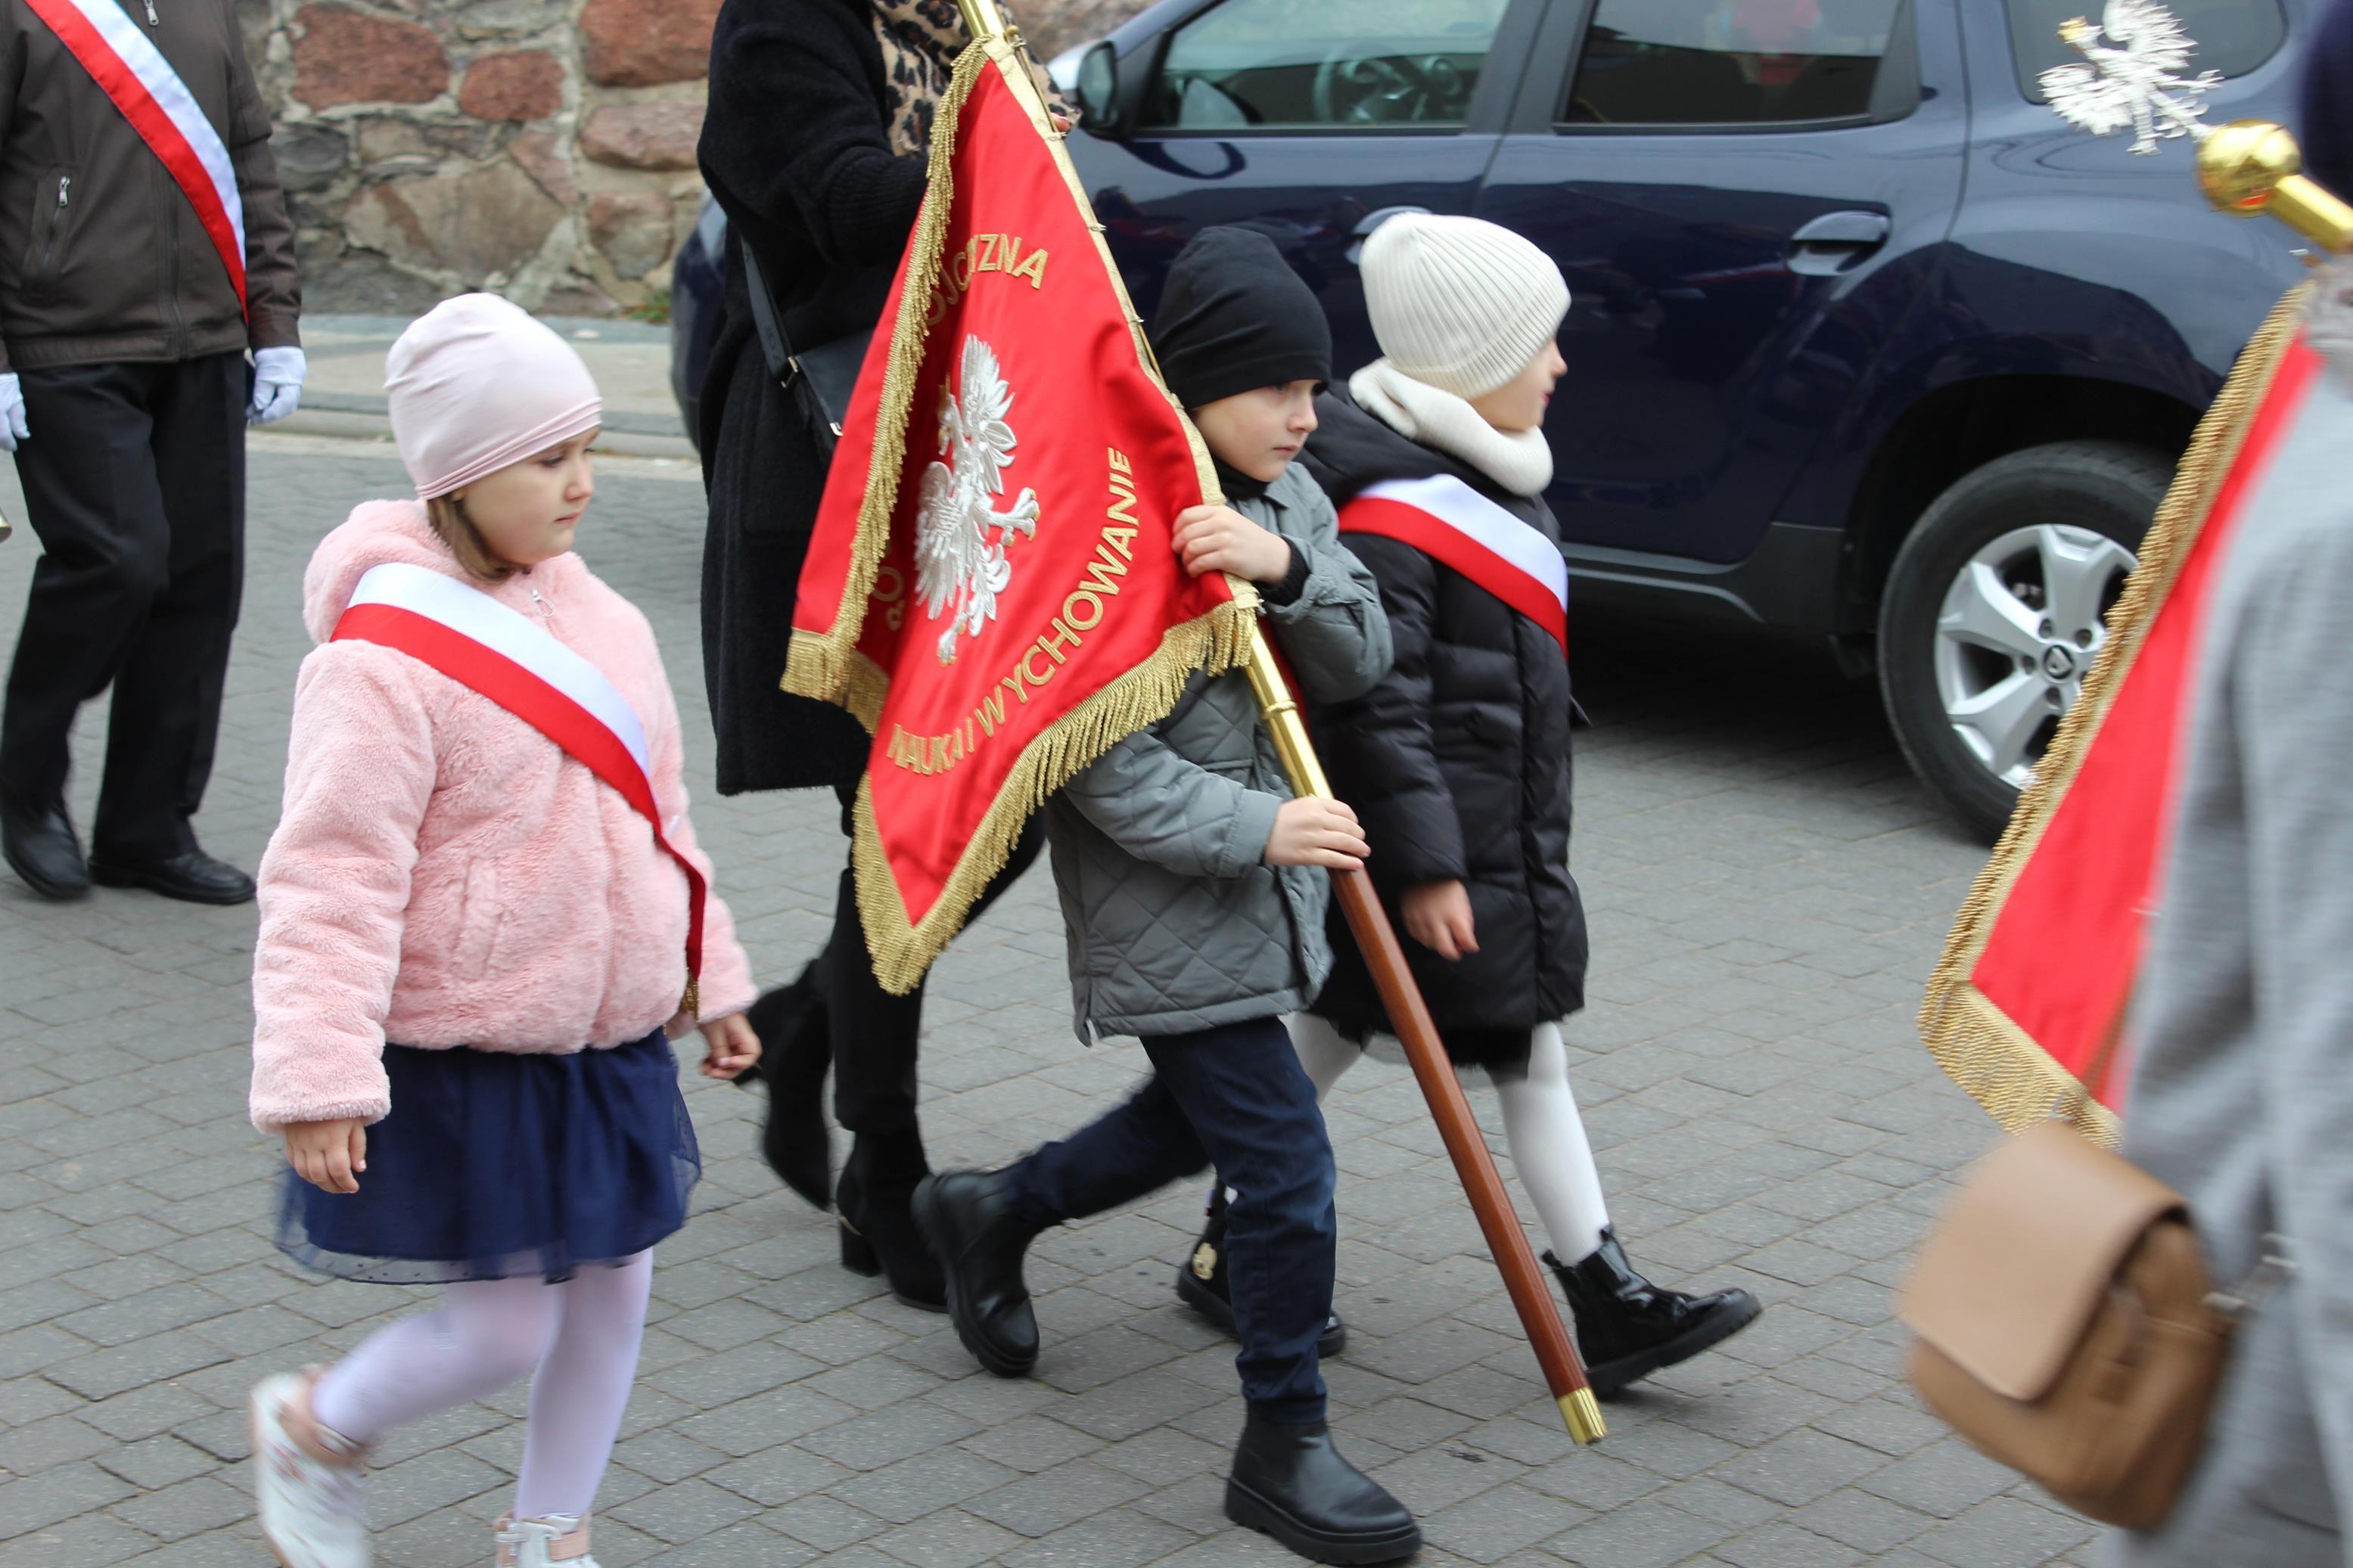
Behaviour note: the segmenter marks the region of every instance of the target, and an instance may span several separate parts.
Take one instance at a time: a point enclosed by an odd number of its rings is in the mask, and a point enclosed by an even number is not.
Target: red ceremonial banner
[[[1009,853],[1025,819],[1048,795],[1113,743],[1169,712],[1192,670],[1236,663],[1255,603],[1219,575],[1186,576],[1169,544],[1176,515],[1219,494],[1206,454],[1154,372],[1124,288],[1024,66],[1007,45],[995,41],[966,52],[935,122],[931,189],[843,426],[798,591],[786,689],[849,706],[875,737],[858,810],[857,870],[862,915],[880,979],[894,991],[912,988]]]
[[[2129,1062],[2123,1033],[2163,869],[2183,736],[2213,582],[2286,433],[2302,416],[2319,360],[2297,334],[2305,292],[2287,298],[2249,347],[2198,432],[2140,553],[2140,563],[2109,617],[2109,639],[1957,920],[1921,1012],[1922,1037],[1946,1070],[2011,1132],[2080,1104],[2082,1126],[2105,1142],[2116,1140]]]

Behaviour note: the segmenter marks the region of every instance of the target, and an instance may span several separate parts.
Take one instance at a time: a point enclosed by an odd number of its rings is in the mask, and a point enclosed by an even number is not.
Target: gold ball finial
[[[2301,155],[2293,135],[2279,124],[2253,120],[2234,121],[2213,130],[2200,144],[2197,170],[2201,189],[2219,210],[2252,216],[2267,209],[2281,181],[2300,174]]]

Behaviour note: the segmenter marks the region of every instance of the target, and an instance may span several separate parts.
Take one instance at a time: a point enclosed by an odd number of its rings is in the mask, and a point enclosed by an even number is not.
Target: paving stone
[[[761,1513],[759,1506],[732,1492],[696,1478],[659,1486],[616,1508],[599,1510],[673,1546],[689,1542]]]
[[[1546,1549],[1559,1559],[1584,1568],[1664,1568],[1703,1552],[1723,1540],[1723,1530],[1716,1524],[1664,1506],[1618,1510],[1591,1519],[1547,1542]]]
[[[2008,1489],[2016,1482],[2016,1475],[1976,1453],[1957,1438],[1947,1438],[1860,1481],[1864,1489],[1889,1500],[1944,1519],[1952,1519]]]
[[[1921,1535],[1910,1543],[1914,1550],[1960,1568],[1998,1561],[2038,1565],[2094,1540],[2097,1530],[2080,1518],[2018,1497],[1997,1497]]]
[[[1135,1499],[1152,1489],[1138,1479],[1080,1458],[1010,1484],[965,1502],[965,1510],[1024,1537],[1038,1538]]]

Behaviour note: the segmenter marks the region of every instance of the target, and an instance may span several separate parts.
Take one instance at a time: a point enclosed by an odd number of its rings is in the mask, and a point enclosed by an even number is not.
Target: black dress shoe
[[[90,888],[90,873],[70,820],[60,805],[35,812],[0,805],[0,852],[15,873],[36,893],[47,900],[63,900],[83,897]]]
[[[1356,1469],[1334,1447],[1326,1423],[1285,1426],[1251,1415],[1238,1448],[1225,1493],[1225,1513],[1233,1522],[1263,1532],[1298,1554],[1318,1563],[1361,1564],[1387,1563],[1412,1555],[1421,1545],[1421,1533],[1410,1511],[1381,1486]]]
[[[947,1308],[960,1342],[988,1371],[1006,1377],[1027,1375],[1039,1355],[1039,1332],[1021,1268],[1027,1247],[1040,1229],[1016,1214],[1008,1173],[964,1171],[928,1176],[915,1189],[913,1206],[917,1226],[942,1267]]]
[[[1606,1398],[1641,1378],[1713,1348],[1757,1319],[1762,1308],[1750,1292],[1737,1288],[1697,1296],[1654,1286],[1632,1268],[1611,1230],[1604,1229],[1599,1248],[1574,1266],[1565,1266],[1549,1251],[1543,1259],[1560,1280],[1574,1316],[1577,1342],[1595,1396]]]
[[[821,1212],[832,1204],[829,1134],[825,1112],[824,1089],[830,1064],[828,1015],[810,965],[794,984],[766,992],[746,1010],[747,1020],[763,1044],[763,1058],[755,1069],[737,1081],[747,1082],[755,1076],[766,1081],[768,1104],[761,1132],[761,1152],[765,1162],[788,1188]]]
[[[1227,1206],[1222,1187],[1214,1192],[1208,1208],[1208,1222],[1187,1262],[1179,1266],[1176,1276],[1176,1293],[1180,1300],[1203,1316],[1229,1338],[1240,1338],[1231,1302],[1226,1247]],[[1319,1359],[1329,1360],[1339,1355],[1346,1344],[1346,1329],[1335,1312],[1329,1315],[1317,1342]]]
[[[225,906],[243,904],[256,898],[256,884],[246,873],[197,849],[159,859],[138,861],[111,860],[102,856],[93,858],[90,868],[91,879],[102,887],[143,889],[180,901]]]
[[[844,1267],[862,1276],[885,1278],[892,1296],[903,1305],[929,1312],[946,1311],[946,1296],[942,1269],[914,1223],[911,1207],[913,1191],[928,1171],[919,1134],[912,1131],[893,1137],[859,1136],[841,1174],[838,1193],[840,1259]]]

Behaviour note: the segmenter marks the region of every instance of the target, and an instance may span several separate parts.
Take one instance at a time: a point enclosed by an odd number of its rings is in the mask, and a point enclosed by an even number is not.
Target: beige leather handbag
[[[2183,1198],[2170,1188],[2053,1119],[1984,1157],[1925,1246],[1898,1311],[1916,1337],[1910,1363],[1914,1384],[1928,1405],[1978,1450],[2035,1480],[2061,1501],[2100,1521],[2134,1529],[2153,1528],[2169,1514],[2202,1442],[2232,1330],[2242,1302],[2212,1292]]]

